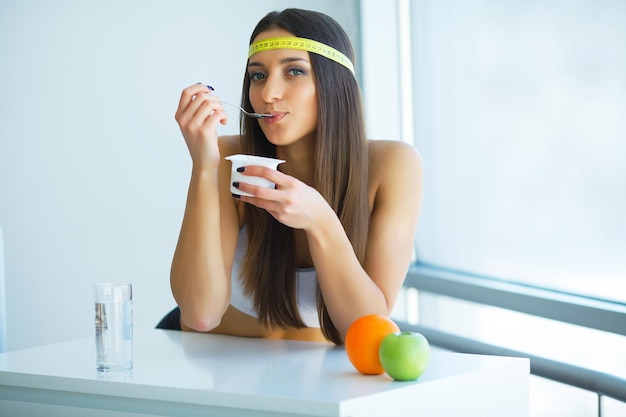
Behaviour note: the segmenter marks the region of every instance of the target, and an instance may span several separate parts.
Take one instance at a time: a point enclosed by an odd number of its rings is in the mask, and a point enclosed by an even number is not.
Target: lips
[[[261,120],[269,124],[272,124],[277,123],[284,118],[287,114],[286,112],[282,112],[272,111],[267,113],[272,114],[272,117],[267,117]]]

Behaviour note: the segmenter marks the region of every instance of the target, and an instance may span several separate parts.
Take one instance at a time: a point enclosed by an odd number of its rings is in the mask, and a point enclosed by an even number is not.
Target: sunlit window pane
[[[563,2],[547,1],[468,2],[461,0],[412,2],[416,142],[424,158],[425,185],[424,204],[417,243],[419,261],[470,272],[626,302],[624,284],[626,277],[626,2],[620,0]]]

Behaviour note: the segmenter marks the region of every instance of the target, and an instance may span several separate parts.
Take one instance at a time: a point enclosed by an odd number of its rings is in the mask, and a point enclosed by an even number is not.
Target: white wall
[[[130,2],[2,0],[0,4],[0,224],[4,229],[8,350],[12,350],[48,343],[91,336],[93,319],[91,284],[97,281],[128,281],[134,284],[135,327],[152,327],[174,304],[169,287],[169,268],[184,207],[190,164],[187,150],[173,118],[181,88],[199,81],[211,84],[224,99],[239,102],[248,38],[256,22],[267,12],[295,6],[323,11],[338,19],[356,43],[359,29],[358,1],[232,1],[228,2],[144,0]],[[234,111],[224,134],[238,131],[238,116]]]

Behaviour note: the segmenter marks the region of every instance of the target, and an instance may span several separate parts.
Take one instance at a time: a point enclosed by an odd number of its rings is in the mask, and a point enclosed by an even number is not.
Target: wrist
[[[309,241],[315,243],[316,245],[324,247],[330,242],[336,241],[342,237],[347,238],[342,224],[337,215],[329,205],[328,209],[309,230],[306,231]]]
[[[201,166],[193,165],[191,172],[191,183],[199,186],[205,188],[210,184],[214,183],[217,187],[218,177],[218,171],[217,167],[213,167]]]
[[[217,173],[222,159],[218,150],[215,154],[206,154],[200,157],[192,158],[192,173],[201,174],[209,173],[213,172]]]

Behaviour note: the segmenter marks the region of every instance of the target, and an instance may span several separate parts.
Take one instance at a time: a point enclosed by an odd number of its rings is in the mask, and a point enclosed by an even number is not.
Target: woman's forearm
[[[217,326],[228,305],[230,294],[230,283],[225,268],[220,229],[220,211],[217,170],[199,171],[194,170],[191,177],[184,216],[178,241],[172,263],[170,279],[173,295],[180,308],[183,322],[194,330],[207,331]]]
[[[358,260],[351,244],[338,218],[329,216],[324,225],[307,234],[310,250],[315,266],[320,286],[326,306],[335,326],[344,337],[351,322],[364,315],[371,314],[389,315],[390,307],[384,293],[369,276]]]

